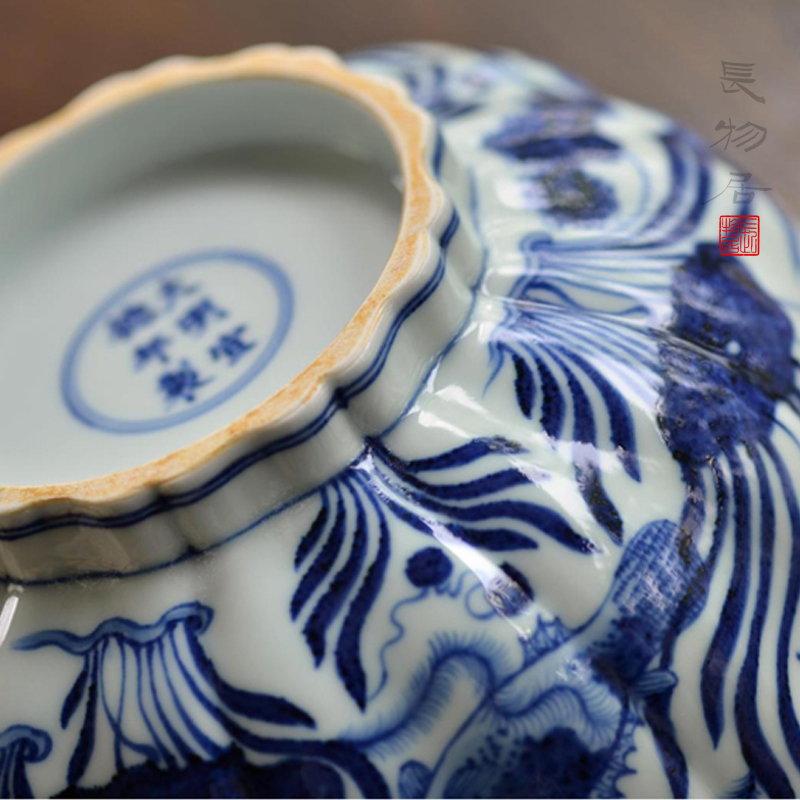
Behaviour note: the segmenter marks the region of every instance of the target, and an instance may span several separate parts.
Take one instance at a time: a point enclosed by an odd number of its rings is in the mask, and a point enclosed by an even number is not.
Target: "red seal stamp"
[[[760,222],[759,216],[755,215],[728,216],[724,215],[720,217],[719,237],[720,251],[721,255],[759,255]]]

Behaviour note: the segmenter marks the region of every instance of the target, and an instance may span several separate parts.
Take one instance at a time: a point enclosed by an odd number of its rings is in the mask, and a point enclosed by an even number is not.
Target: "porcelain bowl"
[[[316,48],[260,47],[217,59],[173,59],[101,82],[52,118],[0,140],[0,298],[4,387],[0,400],[0,571],[8,592],[0,615],[0,792],[1,796],[555,797],[794,795],[800,788],[798,599],[800,595],[800,407],[796,379],[800,259],[796,229],[767,194],[731,198],[729,166],[709,156],[709,145],[656,112],[599,96],[579,81],[526,56],[419,43],[337,56]],[[720,217],[758,217],[762,244],[757,255],[730,255],[722,241]]]

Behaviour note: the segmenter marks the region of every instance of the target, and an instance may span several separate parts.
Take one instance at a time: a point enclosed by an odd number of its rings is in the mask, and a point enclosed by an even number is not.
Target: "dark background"
[[[688,124],[711,142],[722,136],[713,129],[720,119],[759,124],[769,130],[765,143],[749,153],[729,147],[728,154],[754,176],[752,184],[771,187],[800,216],[800,0],[465,0],[121,0],[0,0],[0,134],[56,110],[84,87],[109,74],[134,68],[169,54],[215,54],[262,42],[321,44],[342,51],[378,42],[419,39],[440,40],[480,47],[513,46],[555,62],[606,92],[653,106]],[[752,88],[767,99],[762,106],[743,94],[723,94],[719,79],[722,60],[756,63]]]

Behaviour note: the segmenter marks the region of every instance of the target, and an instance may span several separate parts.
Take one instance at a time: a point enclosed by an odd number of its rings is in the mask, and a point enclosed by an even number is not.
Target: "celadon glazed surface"
[[[511,52],[486,54],[437,45],[402,45],[337,58],[319,51],[256,50],[216,62],[174,61],[93,89],[57,127],[20,134],[0,148],[5,374],[0,532],[0,566],[7,594],[0,618],[0,794],[7,796],[575,797],[794,796],[800,789],[800,505],[800,406],[796,378],[800,269],[797,232],[765,192],[734,206],[728,166],[711,158],[706,144],[656,112],[602,97],[553,67]],[[759,215],[761,254],[742,258],[719,254],[719,216]],[[20,314],[33,297],[46,317]]]

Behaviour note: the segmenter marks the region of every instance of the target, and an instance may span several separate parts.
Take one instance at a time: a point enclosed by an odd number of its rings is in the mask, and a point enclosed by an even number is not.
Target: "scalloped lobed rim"
[[[93,510],[149,492],[195,473],[251,436],[260,438],[299,414],[320,391],[357,362],[390,308],[392,297],[412,283],[426,262],[434,240],[432,225],[448,201],[427,165],[433,148],[433,123],[424,111],[412,103],[403,87],[393,82],[350,71],[336,54],[322,48],[262,45],[227,55],[203,58],[171,57],[135,71],[109,77],[92,86],[55,114],[0,138],[0,173],[61,134],[92,121],[95,117],[153,94],[198,83],[253,78],[285,79],[310,83],[340,94],[360,105],[375,117],[393,144],[403,180],[404,196],[398,235],[385,267],[365,301],[338,335],[307,368],[252,410],[212,434],[155,461],[93,479],[50,485],[0,487],[0,516],[46,514],[53,504],[72,502],[90,505]]]

